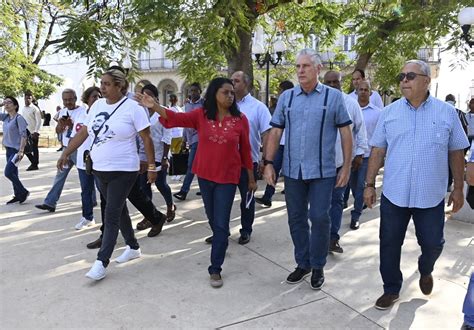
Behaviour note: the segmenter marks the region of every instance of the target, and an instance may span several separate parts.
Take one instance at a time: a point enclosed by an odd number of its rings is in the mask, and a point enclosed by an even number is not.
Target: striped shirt
[[[377,126],[370,142],[371,147],[386,148],[386,154],[383,187],[383,194],[394,204],[400,207],[421,208],[430,208],[436,206],[444,199],[448,180],[448,151],[465,149],[469,144],[455,110],[452,106],[430,95],[416,110],[404,97],[386,107],[380,116]]]
[[[304,180],[336,177],[335,145],[338,128],[350,125],[352,122],[345,105],[344,98],[341,92],[319,82],[313,91],[306,94],[299,85],[284,92],[279,99],[270,125],[277,128],[285,129],[285,143],[283,165],[283,175],[291,178]]]

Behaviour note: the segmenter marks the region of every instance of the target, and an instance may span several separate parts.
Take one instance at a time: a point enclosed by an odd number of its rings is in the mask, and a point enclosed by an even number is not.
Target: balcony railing
[[[138,63],[140,70],[159,70],[163,69],[170,70],[176,69],[178,67],[178,63],[176,61],[166,58],[157,58],[155,59],[142,59],[138,61]]]
[[[441,59],[440,52],[441,54],[441,49],[439,48],[422,48],[418,50],[417,55],[418,59],[422,60],[429,63],[440,63]]]

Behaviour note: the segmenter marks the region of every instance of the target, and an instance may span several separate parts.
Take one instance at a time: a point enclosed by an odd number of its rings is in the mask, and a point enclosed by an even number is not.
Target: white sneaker
[[[106,270],[104,266],[103,265],[102,261],[98,260],[96,260],[93,265],[89,271],[86,275],[86,277],[90,278],[97,281],[103,279],[106,275]]]
[[[77,230],[81,230],[81,229],[95,225],[95,219],[93,218],[92,220],[88,220],[83,217],[81,217],[81,221],[77,224],[75,225],[75,229]]]
[[[129,248],[131,247],[127,245],[127,247],[125,251],[118,257],[114,260],[118,263],[124,263],[133,259],[135,259],[141,257],[141,252],[140,248],[136,250]]]

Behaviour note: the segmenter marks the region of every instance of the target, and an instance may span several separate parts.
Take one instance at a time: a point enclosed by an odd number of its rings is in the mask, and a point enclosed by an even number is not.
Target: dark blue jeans
[[[250,235],[252,232],[252,226],[254,221],[255,215],[255,198],[251,202],[248,209],[246,206],[246,197],[248,190],[248,176],[247,169],[243,168],[242,167],[240,180],[238,186],[241,197],[240,209],[241,211],[241,224],[242,228],[240,230],[240,234],[246,234]],[[257,173],[258,163],[253,163],[253,170],[254,178],[257,178]]]
[[[273,161],[273,165],[275,172],[276,177],[275,178],[275,184],[279,177],[279,176],[282,166],[283,161],[284,145],[280,145]],[[275,187],[274,187],[270,185],[266,185],[266,188],[263,196],[261,197],[266,201],[271,201],[273,196],[275,192]]]
[[[87,175],[86,171],[78,168],[79,177],[81,188],[82,213],[83,217],[88,220],[93,220],[93,206],[96,201],[95,185],[96,177],[93,175]]]
[[[167,172],[162,170],[157,173],[157,177],[155,183],[157,188],[163,197],[168,207],[173,205],[171,189],[166,180],[167,176]],[[140,184],[141,188],[146,195],[152,200],[152,193],[151,184],[147,183],[148,178],[146,172],[139,175]],[[161,166],[161,162],[156,162],[156,167]]]
[[[12,182],[13,189],[15,198],[23,199],[27,195],[28,191],[21,182],[19,178],[18,171],[18,167],[14,165],[10,160],[18,153],[17,149],[6,147],[6,165],[4,170],[4,174],[6,178]]]
[[[219,274],[222,270],[221,266],[223,264],[228,243],[230,215],[236,191],[236,184],[220,184],[202,178],[198,178],[199,186],[202,194],[202,198],[209,223],[213,233],[213,236],[211,252],[211,264],[208,269],[210,274]]]
[[[342,220],[344,194],[347,186],[342,187],[334,188],[332,194],[331,206],[329,212],[331,223],[330,240],[339,240],[340,238],[338,233],[340,229]],[[341,168],[337,168],[337,173],[338,173]]]
[[[192,167],[198,145],[198,141],[190,146],[188,161],[188,165],[187,172],[180,190],[182,192],[188,193],[190,189],[191,184],[194,178],[194,173],[192,173]]]
[[[323,269],[325,265],[328,252],[330,237],[330,226],[331,226],[329,214],[332,192],[334,188],[336,177],[320,179],[303,180],[285,177],[285,193],[290,231],[295,250],[295,259],[298,267],[305,269]],[[308,217],[311,222],[311,230],[309,226]]]
[[[137,178],[138,172],[132,172],[114,171],[110,172],[94,171],[94,175],[96,175],[99,182],[99,190],[106,200],[104,228],[102,244],[97,257],[106,267],[113,252],[118,235],[119,229],[127,245],[134,249],[138,249],[139,245],[135,237],[134,232],[126,203],[126,199],[135,183]]]
[[[392,203],[382,194],[380,207],[381,217],[379,236],[380,240],[380,271],[384,284],[384,292],[390,294],[398,294],[402,286],[403,278],[400,266],[401,248],[403,244],[408,224],[411,218],[413,218],[418,243],[421,248],[421,254],[418,260],[418,268],[421,275],[427,275],[432,273],[436,261],[442,252],[445,241],[443,237],[444,221],[444,199],[436,207],[424,209],[416,208],[400,207]]]
[[[351,219],[355,220],[359,220],[362,213],[364,203],[363,198],[363,194],[364,190],[365,182],[368,166],[368,157],[363,159],[362,165],[360,167],[357,171],[352,171],[349,184],[353,194],[354,198],[354,208],[351,212]]]

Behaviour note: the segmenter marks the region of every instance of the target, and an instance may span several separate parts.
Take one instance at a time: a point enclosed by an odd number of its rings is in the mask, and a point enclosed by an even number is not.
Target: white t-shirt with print
[[[139,170],[139,161],[136,136],[138,132],[150,126],[148,116],[143,108],[134,100],[128,99],[119,107],[111,117],[110,116],[117,107],[124,99],[122,99],[114,104],[107,104],[105,99],[99,99],[92,106],[87,117],[86,122],[89,134],[92,138],[94,143],[91,152],[91,157],[93,161],[93,169],[99,171],[126,171],[131,172]],[[94,138],[97,132],[97,139]]]
[[[68,127],[62,134],[62,142],[63,146],[67,146],[69,142],[69,141],[76,133],[80,128],[75,127],[76,125],[77,118],[83,115],[86,111],[84,107],[80,106],[73,110],[70,110],[66,108],[61,109],[59,112],[58,118],[62,118],[64,116],[69,116],[73,123],[73,127]]]
[[[85,167],[83,159],[84,151],[89,150],[93,140],[93,138],[89,135],[88,137],[81,145],[77,150],[77,154],[76,167],[79,169],[85,170]],[[85,125],[87,118],[87,114],[84,110],[80,116],[76,117],[76,123],[75,125],[76,129],[76,133],[81,129],[83,125]]]

